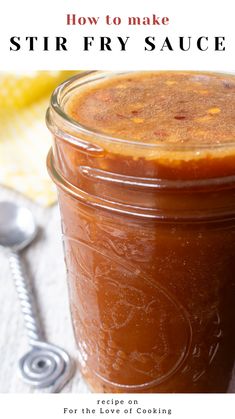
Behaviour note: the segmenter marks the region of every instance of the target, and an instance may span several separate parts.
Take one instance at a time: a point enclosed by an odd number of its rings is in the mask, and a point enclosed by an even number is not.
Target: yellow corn
[[[20,109],[40,99],[46,94],[50,94],[57,85],[74,73],[70,71],[42,71],[38,72],[34,72],[24,74],[0,73],[0,111],[4,111],[14,109]]]

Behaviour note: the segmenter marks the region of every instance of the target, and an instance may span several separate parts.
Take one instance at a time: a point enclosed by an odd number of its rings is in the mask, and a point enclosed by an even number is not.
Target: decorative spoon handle
[[[23,356],[19,361],[19,365],[21,376],[25,382],[37,388],[46,388],[51,392],[59,392],[72,376],[74,372],[74,365],[70,357],[63,349],[43,341],[42,339],[42,335],[36,315],[36,310],[32,293],[26,277],[23,272],[22,266],[19,254],[14,251],[10,251],[9,260],[11,271],[15,284],[23,313],[29,341],[32,349]]]
[[[35,304],[29,284],[25,275],[23,271],[22,265],[19,254],[14,251],[10,251],[9,258],[9,262],[12,275],[18,295],[26,327],[30,345],[34,346],[37,341],[41,341],[43,337],[36,314],[36,309]]]

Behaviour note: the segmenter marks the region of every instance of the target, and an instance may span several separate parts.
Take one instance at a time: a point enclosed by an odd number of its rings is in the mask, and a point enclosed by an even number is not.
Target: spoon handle
[[[25,325],[26,327],[30,345],[33,346],[38,341],[42,340],[42,334],[37,320],[36,313],[36,309],[34,305],[34,302],[31,289],[22,268],[20,257],[18,253],[14,251],[10,251],[9,258],[9,262],[12,275],[18,295],[19,300],[21,305],[22,312],[24,316]]]

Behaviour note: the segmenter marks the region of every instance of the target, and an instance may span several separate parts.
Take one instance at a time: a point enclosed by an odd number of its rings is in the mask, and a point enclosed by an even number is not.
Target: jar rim
[[[72,140],[74,144],[80,143],[79,134],[86,138],[94,139],[94,136],[104,143],[118,143],[156,151],[185,152],[198,152],[208,150],[223,150],[235,146],[235,138],[230,142],[213,144],[213,142],[205,143],[199,145],[192,142],[188,145],[163,143],[156,143],[136,141],[126,139],[119,137],[114,137],[103,133],[98,130],[89,128],[70,117],[63,108],[62,104],[65,94],[69,94],[72,90],[89,83],[119,75],[133,73],[133,71],[119,71],[115,72],[91,70],[93,71],[83,71],[65,81],[56,87],[51,96],[50,107],[48,110],[46,119],[48,127],[53,133],[59,135],[66,140],[70,141]],[[233,73],[206,71],[200,71],[201,74],[213,74],[226,75],[235,76]],[[199,71],[183,71],[171,71],[174,72],[194,73],[198,74]],[[64,136],[64,128],[69,135]],[[53,124],[50,112],[51,110],[53,114]],[[159,72],[163,72],[167,70],[159,70]],[[54,118],[56,118],[56,124],[54,124]],[[64,127],[61,131],[60,125]]]

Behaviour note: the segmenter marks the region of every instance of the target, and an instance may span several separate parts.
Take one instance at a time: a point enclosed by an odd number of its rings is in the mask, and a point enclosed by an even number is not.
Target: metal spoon
[[[62,349],[44,341],[42,332],[36,314],[35,305],[30,287],[22,269],[19,252],[31,243],[36,236],[38,230],[33,216],[29,209],[19,206],[12,202],[0,202],[0,246],[7,248],[8,252],[11,271],[21,305],[30,345],[32,349],[19,360],[19,365],[21,376],[25,382],[37,388],[50,388],[50,392],[59,392],[66,383],[72,377],[74,370],[74,365],[68,354]]]

